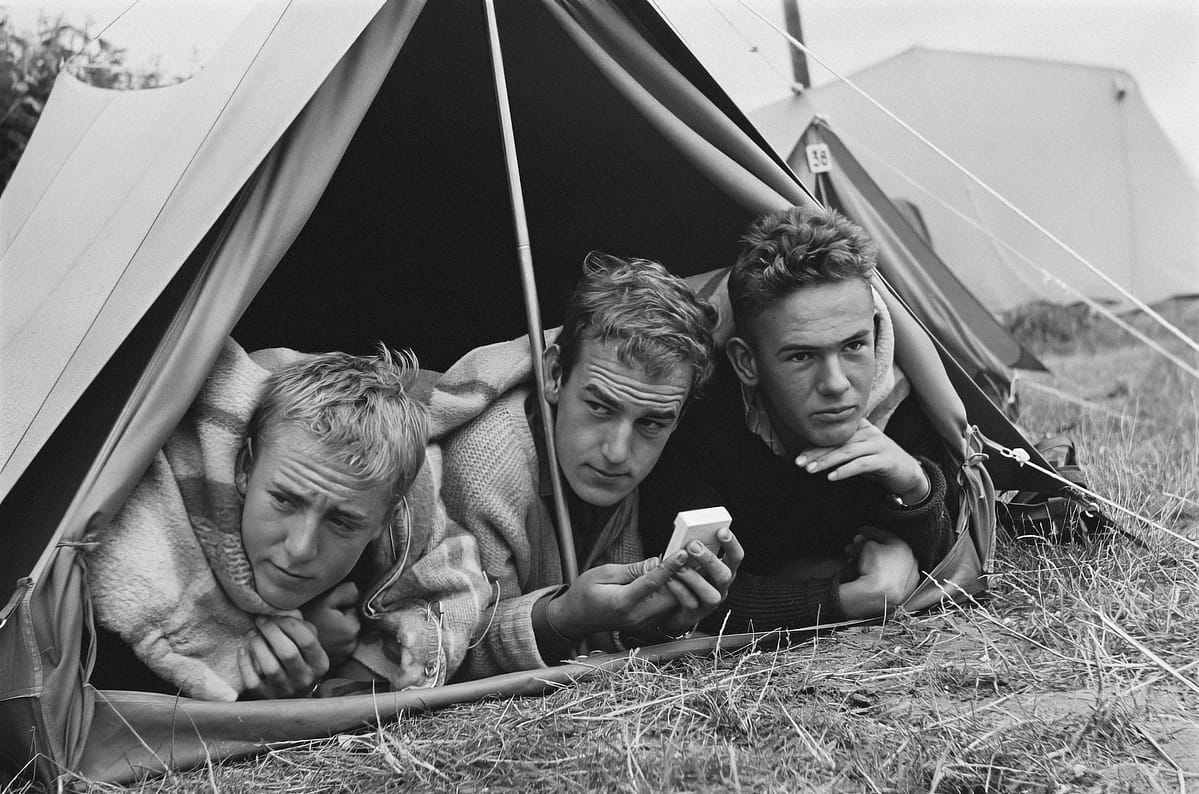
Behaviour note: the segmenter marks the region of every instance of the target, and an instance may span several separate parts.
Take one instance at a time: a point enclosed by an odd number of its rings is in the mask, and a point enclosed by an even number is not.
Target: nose
[[[851,384],[838,357],[832,356],[825,360],[818,383],[818,388],[821,394],[828,396],[835,396],[843,393],[849,389]]]
[[[284,541],[284,547],[290,563],[302,563],[310,561],[317,556],[319,546],[318,542],[321,517],[314,511],[302,511],[295,515],[287,527],[287,535]]]
[[[620,421],[612,423],[607,431],[601,451],[606,462],[617,466],[626,462],[630,454],[633,427],[631,422]]]

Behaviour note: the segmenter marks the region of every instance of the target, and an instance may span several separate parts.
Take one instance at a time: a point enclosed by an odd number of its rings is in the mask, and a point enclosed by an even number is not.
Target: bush
[[[125,52],[98,36],[93,37],[88,30],[64,23],[61,18],[54,21],[42,18],[35,34],[22,34],[15,31],[6,15],[0,10],[0,191],[7,184],[38,121],[60,69],[67,68],[72,75],[92,85],[114,89],[153,88],[166,82],[153,62],[149,68],[132,70],[125,67]]]

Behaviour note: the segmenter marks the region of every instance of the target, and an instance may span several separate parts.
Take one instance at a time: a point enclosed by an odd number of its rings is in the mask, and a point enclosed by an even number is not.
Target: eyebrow
[[[331,508],[327,515],[360,524],[364,524],[369,518],[368,514],[338,505]],[[270,484],[268,491],[279,491],[289,498],[309,504],[310,500],[307,494],[276,479]]]
[[[618,403],[619,399],[599,385],[593,383],[589,383],[583,386],[582,391],[585,395],[609,404]],[[680,414],[677,407],[659,408],[651,407],[647,409],[643,417],[657,420],[674,421]]]
[[[364,524],[370,517],[357,511],[345,509],[339,506],[332,508],[329,512],[330,517],[338,518],[358,524]]]
[[[788,344],[783,345],[778,348],[778,353],[801,351],[801,352],[816,351],[824,349],[839,347],[851,342],[863,340],[871,336],[873,332],[873,328],[865,328],[842,339],[825,346],[818,345]]]

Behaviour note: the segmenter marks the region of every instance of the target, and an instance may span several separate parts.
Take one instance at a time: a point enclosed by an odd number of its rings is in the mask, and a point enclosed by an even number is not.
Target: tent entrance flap
[[[369,353],[377,341],[415,350],[426,368],[443,370],[473,347],[528,333],[518,274],[522,252],[537,250],[536,291],[544,298],[542,326],[556,326],[588,251],[655,259],[683,277],[718,270],[736,259],[739,237],[755,215],[810,200],[790,172],[710,96],[714,86],[692,82],[693,57],[674,64],[682,43],[663,43],[667,28],[643,23],[655,13],[649,0],[508,0],[495,4],[528,232],[523,243],[515,231],[482,3],[387,0],[332,72],[305,85],[307,104],[242,179],[238,203],[221,207],[220,237],[156,265],[179,273],[128,337],[52,436],[2,509],[1,531],[35,556],[58,542],[79,543],[113,510],[194,398],[199,381],[191,379],[228,333],[247,350],[275,347]],[[46,575],[0,631],[0,704],[14,720],[0,720],[0,748],[27,748],[31,736],[51,759],[39,772],[80,764],[61,749],[86,743],[84,754],[118,756],[126,750],[105,734],[87,738],[94,691],[80,673],[85,594],[54,583],[67,581],[67,554],[50,554]],[[303,55],[299,3],[288,4],[269,44],[273,53]],[[176,213],[153,232],[164,239],[194,231],[185,213]],[[169,725],[177,705],[170,699],[147,704],[146,721]],[[14,552],[4,562],[5,588],[34,568]],[[303,701],[289,708],[328,729],[323,701]],[[283,72],[249,73],[244,88],[269,93]],[[237,709],[209,703],[221,730],[238,731]],[[101,187],[81,180],[71,200],[85,204],[103,199]],[[192,743],[176,757],[203,759],[203,744],[181,730],[171,741]],[[15,626],[52,627],[33,642]],[[245,728],[227,746],[262,738]],[[49,228],[57,208],[47,205],[38,228]],[[115,137],[95,143],[118,150],[124,142]],[[3,265],[31,269],[33,259]],[[251,128],[257,120],[248,114],[237,118]],[[66,726],[62,714],[85,715]],[[83,509],[65,513],[80,496]],[[111,458],[91,466],[106,448]],[[96,484],[83,493],[90,471]]]

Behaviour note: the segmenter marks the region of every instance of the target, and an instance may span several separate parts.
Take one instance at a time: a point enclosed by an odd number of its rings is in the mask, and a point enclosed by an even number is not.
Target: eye
[[[797,351],[788,355],[787,360],[796,363],[805,363],[811,360],[813,356],[809,353],[804,351]]]
[[[597,416],[606,417],[612,414],[612,409],[608,406],[600,402],[592,400],[587,400],[585,402],[590,412]]]
[[[291,498],[282,492],[273,491],[268,493],[271,500],[271,504],[278,509],[284,509],[289,508],[293,505]]]
[[[854,340],[845,345],[845,351],[856,353],[866,351],[867,345],[866,340]]]
[[[642,433],[649,437],[655,436],[668,429],[669,424],[660,420],[652,419],[642,419],[638,421],[638,425]]]
[[[351,534],[357,531],[359,528],[355,523],[343,518],[330,518],[329,522],[335,530],[344,534]]]

